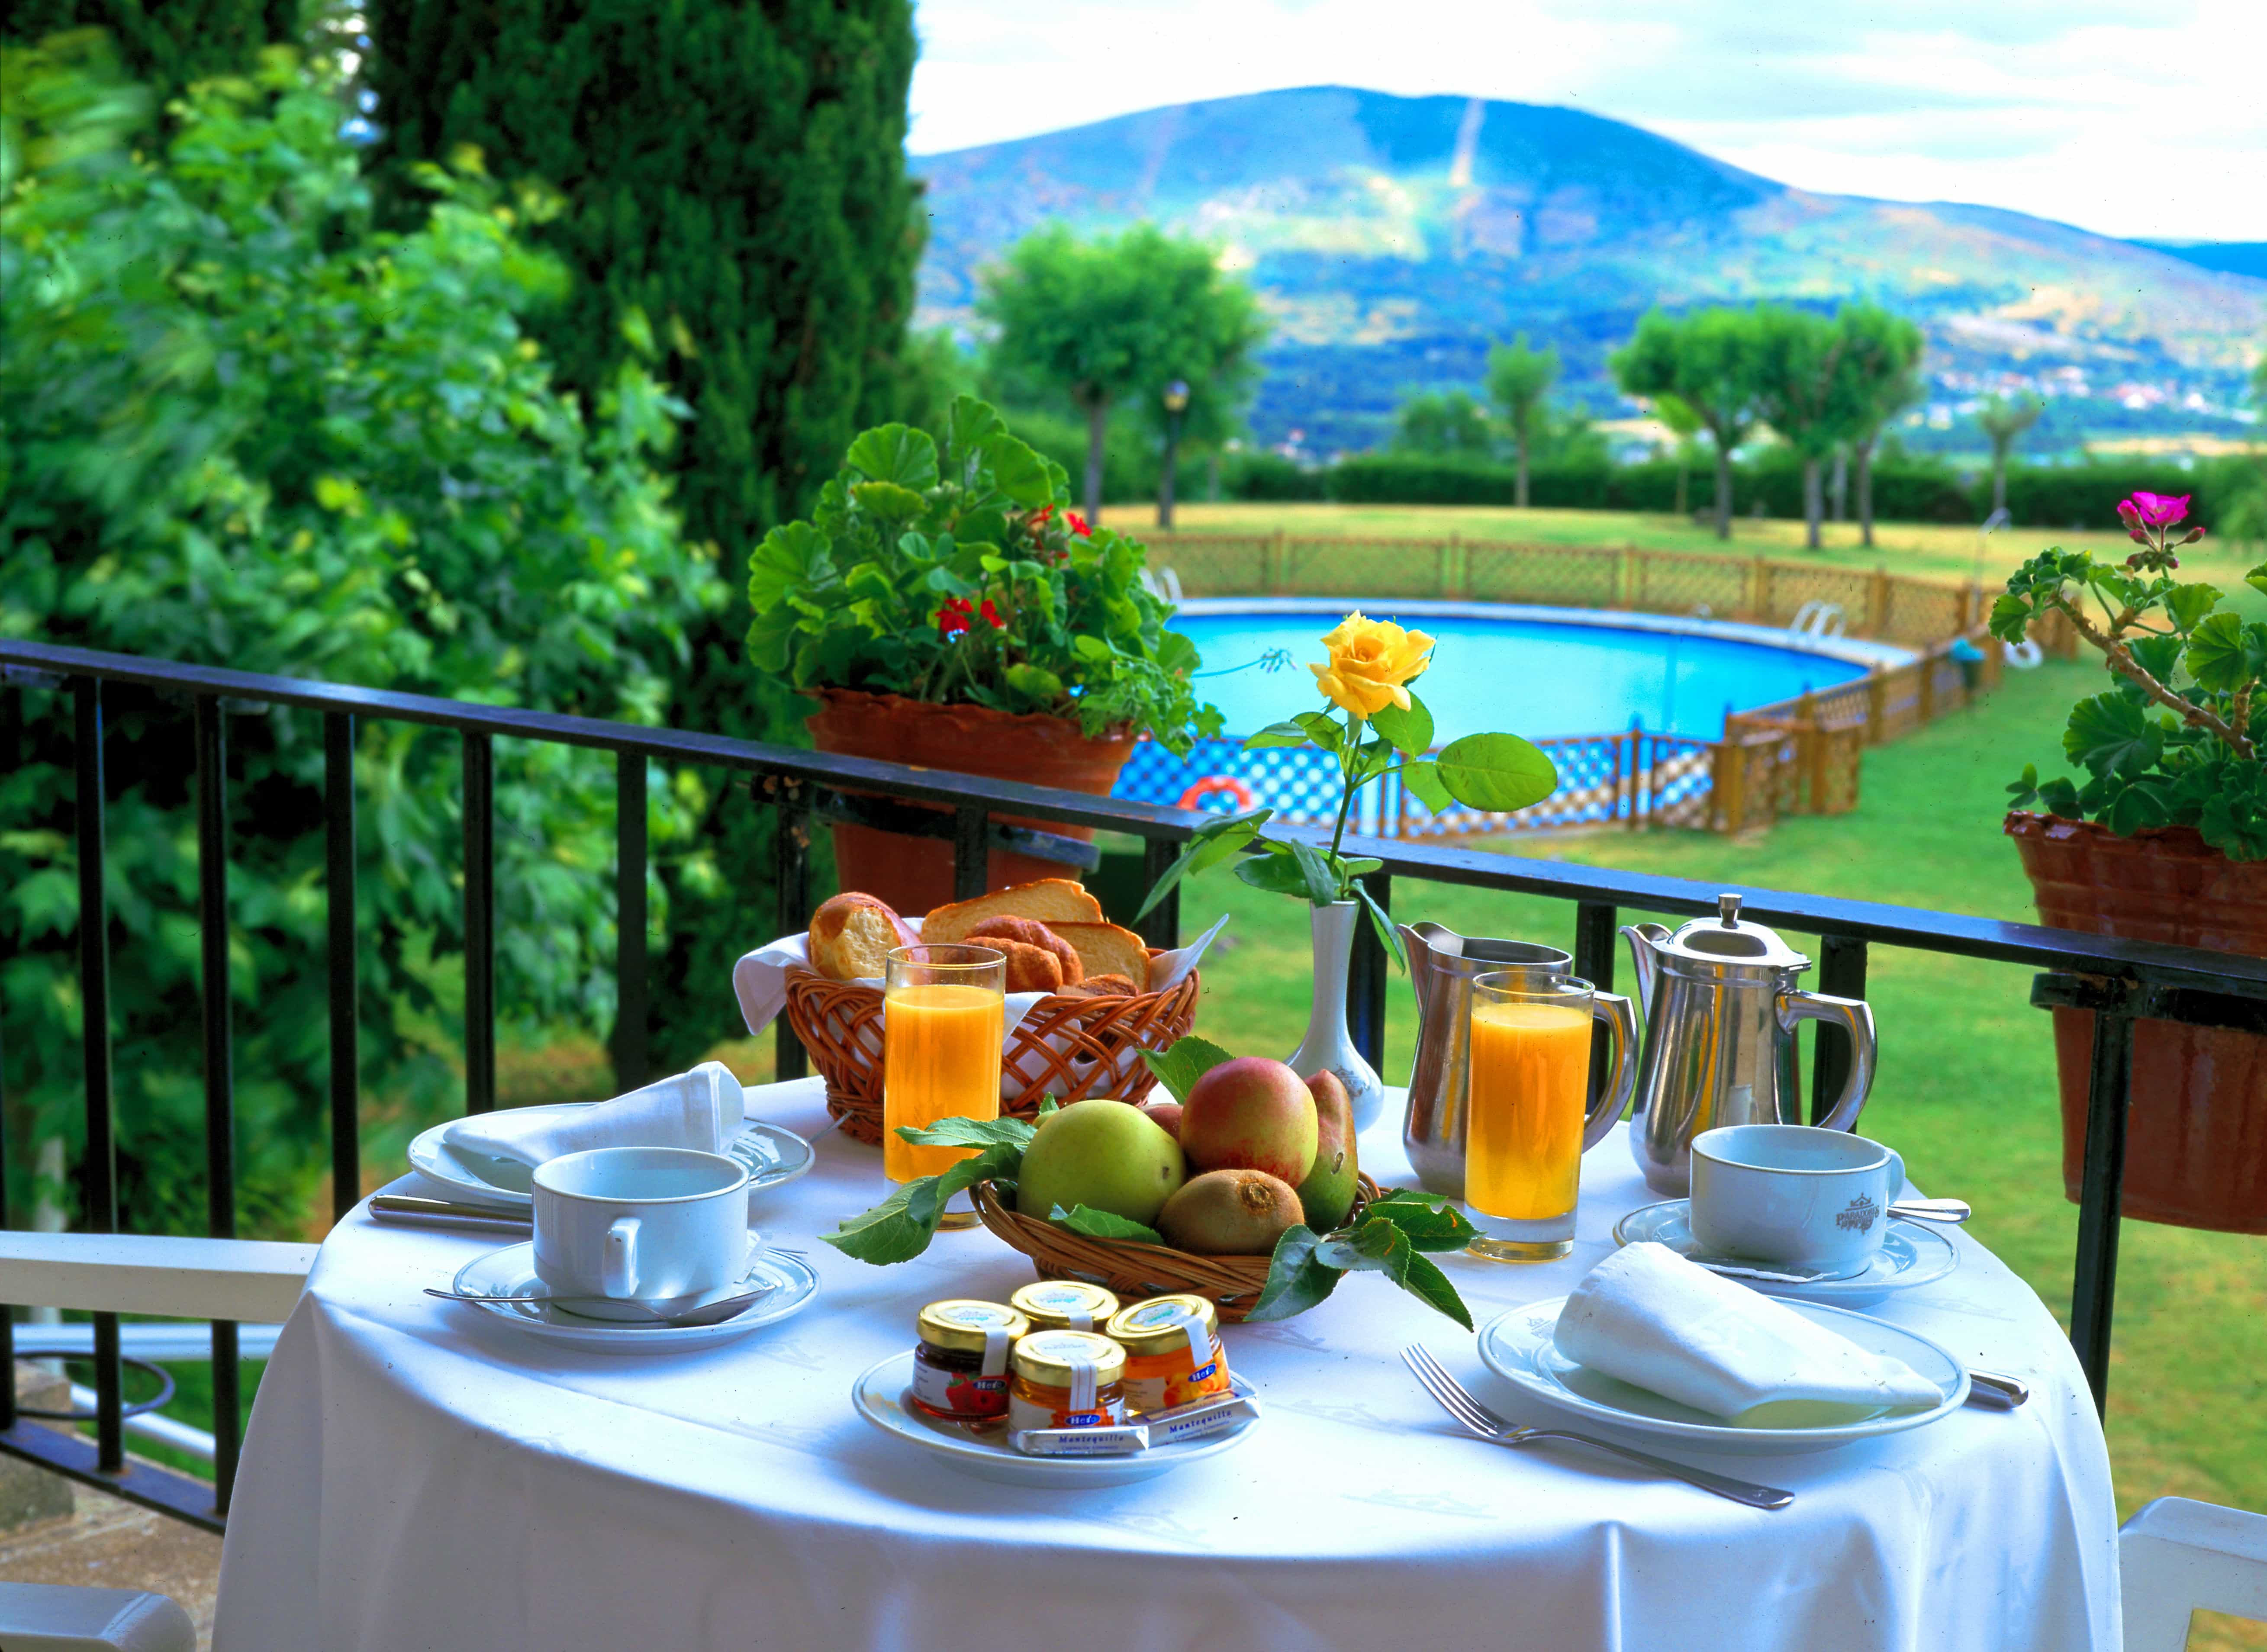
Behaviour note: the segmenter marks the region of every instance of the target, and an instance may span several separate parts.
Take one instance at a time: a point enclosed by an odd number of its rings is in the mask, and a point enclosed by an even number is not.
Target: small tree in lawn
[[[1843,309],[1837,323],[1845,340],[1845,368],[1852,375],[1860,408],[1848,439],[1856,463],[1858,505],[1863,546],[1874,545],[1871,460],[1883,428],[1892,420],[1921,400],[1926,388],[1920,368],[1925,349],[1923,335],[1918,325],[1872,305],[1856,305]]]
[[[1676,468],[1675,514],[1682,519],[1690,516],[1689,474],[1694,437],[1702,427],[1698,417],[1687,405],[1672,394],[1663,393],[1651,398],[1653,415],[1669,431],[1676,443],[1672,455]]]
[[[1236,375],[1264,332],[1250,289],[1222,275],[1211,250],[1143,224],[1116,237],[1082,242],[1060,224],[1026,238],[985,275],[978,312],[996,328],[996,364],[1063,391],[1087,418],[1089,440],[1082,497],[1088,520],[1099,521],[1104,449],[1111,408],[1129,398],[1155,396],[1176,377],[1198,389],[1209,381]]]
[[[2010,400],[1997,394],[1987,399],[1977,414],[1977,423],[1992,444],[1993,484],[1992,510],[1994,514],[2006,508],[2006,473],[2008,458],[2017,440],[2038,422],[2043,411],[2043,404],[2035,400]]]
[[[1849,337],[1835,320],[1777,305],[1763,305],[1754,314],[1764,364],[1764,387],[1759,404],[1764,418],[1801,459],[1807,548],[1820,549],[1823,505],[1822,463],[1841,442],[1853,435],[1866,410],[1860,386],[1848,363]]]
[[[1515,504],[1522,510],[1530,505],[1530,463],[1534,419],[1543,398],[1559,374],[1560,362],[1555,349],[1531,349],[1524,332],[1516,334],[1511,345],[1492,349],[1488,360],[1488,395],[1512,431],[1516,465]]]
[[[1437,456],[1482,459],[1493,455],[1495,439],[1484,408],[1466,392],[1458,390],[1443,393],[1423,393],[1407,399],[1398,410],[1396,429],[1391,445],[1397,451]]]
[[[1719,306],[1675,319],[1657,310],[1646,314],[1630,342],[1609,360],[1618,385],[1625,394],[1652,398],[1672,395],[1688,409],[1709,434],[1714,446],[1716,466],[1715,529],[1719,539],[1729,539],[1732,501],[1730,456],[1757,420],[1763,387],[1763,356],[1755,316],[1749,311]]]

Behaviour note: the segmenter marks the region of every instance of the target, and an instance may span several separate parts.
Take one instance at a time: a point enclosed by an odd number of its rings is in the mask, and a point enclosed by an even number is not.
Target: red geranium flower
[[[970,628],[974,606],[966,599],[948,598],[942,604],[937,623],[941,638],[950,640],[965,633]],[[990,604],[987,598],[986,606],[988,611]]]
[[[994,628],[1003,628],[1004,621],[997,611],[992,599],[987,597],[983,600],[980,610],[980,616]]]

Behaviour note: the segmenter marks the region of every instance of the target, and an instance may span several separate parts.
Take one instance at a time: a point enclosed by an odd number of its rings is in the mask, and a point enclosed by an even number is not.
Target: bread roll
[[[1022,942],[989,936],[973,943],[995,948],[1006,956],[1005,990],[1009,993],[1031,992],[1060,993],[1064,988],[1061,963],[1051,951]]]
[[[1103,917],[1097,901],[1075,881],[1066,879],[1041,879],[938,907],[927,915],[922,927],[922,940],[936,944],[963,942],[973,926],[996,915],[1018,916],[1039,920],[1052,926],[1059,921],[1099,922]]]
[[[1148,951],[1140,936],[1128,929],[1105,922],[1051,921],[1049,927],[1078,953],[1085,978],[1115,974],[1133,981],[1137,991],[1147,991],[1149,974]]]
[[[1136,995],[1140,990],[1131,980],[1122,975],[1106,974],[1087,978],[1074,990],[1087,996],[1097,997]]]
[[[1002,915],[987,919],[968,930],[964,939],[968,943],[993,943],[999,939],[1039,947],[1053,954],[1060,965],[1063,985],[1075,986],[1084,978],[1082,965],[1075,950],[1043,923],[1031,918]]]
[[[822,903],[811,916],[807,943],[811,966],[822,977],[840,980],[883,978],[889,951],[917,943],[918,938],[889,906],[869,894],[844,892]]]

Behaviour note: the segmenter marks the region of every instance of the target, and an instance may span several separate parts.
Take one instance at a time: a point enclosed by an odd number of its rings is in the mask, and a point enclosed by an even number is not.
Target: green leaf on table
[[[1162,1235],[1154,1229],[1111,1212],[1097,1210],[1081,1202],[1067,1211],[1059,1204],[1053,1207],[1048,1219],[1053,1223],[1089,1237],[1132,1240],[1158,1245],[1165,1244]]]
[[[1304,841],[1294,840],[1288,845],[1291,857],[1303,879],[1305,897],[1317,907],[1330,905],[1340,899],[1343,892],[1340,877],[1323,852]]]
[[[1411,694],[1411,709],[1405,711],[1390,702],[1381,708],[1368,718],[1371,727],[1397,750],[1411,756],[1420,756],[1429,749],[1435,731],[1432,713],[1414,694]]]
[[[1309,744],[1306,731],[1296,723],[1286,721],[1271,723],[1243,742],[1243,749],[1249,751],[1263,749],[1297,747]]]
[[[1153,1076],[1177,1098],[1185,1099],[1196,1082],[1212,1068],[1233,1058],[1228,1051],[1196,1035],[1185,1035],[1164,1051],[1140,1050],[1140,1056]]]
[[[1273,810],[1262,809],[1240,816],[1220,819],[1198,828],[1185,849],[1157,879],[1135,916],[1135,921],[1147,915],[1185,876],[1207,870],[1236,854],[1255,839],[1260,828],[1272,816]]]
[[[1442,750],[1436,760],[1439,778],[1454,798],[1473,808],[1508,812],[1526,807],[1550,797],[1558,785],[1557,772],[1549,757],[1527,740],[1507,733],[1484,733],[1463,737]]]
[[[1456,805],[1456,800],[1441,780],[1437,764],[1430,760],[1412,760],[1403,766],[1402,778],[1405,788],[1417,797],[1429,811],[1436,815],[1447,812]]]
[[[835,1231],[818,1237],[856,1259],[880,1266],[909,1260],[923,1252],[935,1235],[948,1200],[981,1180],[1014,1177],[1020,1168],[1023,1145],[1002,1142],[951,1166],[943,1173],[911,1181],[873,1208],[843,1221]]]
[[[1468,1308],[1443,1272],[1424,1254],[1413,1253],[1409,1257],[1405,1274],[1400,1282],[1405,1289],[1470,1332],[1475,1327]]]
[[[1005,1145],[1020,1149],[1029,1145],[1036,1127],[1028,1120],[1012,1118],[981,1120],[947,1116],[925,1127],[899,1127],[897,1132],[900,1138],[916,1145],[985,1148]]]
[[[1422,1252],[1450,1252],[1464,1250],[1478,1234],[1472,1223],[1444,1196],[1418,1190],[1392,1189],[1369,1202],[1363,1209],[1363,1217],[1387,1220],[1408,1237],[1413,1249]]]
[[[1308,877],[1286,843],[1266,840],[1260,852],[1241,860],[1235,868],[1235,877],[1249,885],[1266,892],[1308,898]]]
[[[1272,1257],[1268,1278],[1245,1321],[1252,1324],[1288,1318],[1318,1304],[1332,1294],[1343,1274],[1318,1260],[1315,1254],[1322,1237],[1302,1224],[1294,1226],[1280,1236]]]

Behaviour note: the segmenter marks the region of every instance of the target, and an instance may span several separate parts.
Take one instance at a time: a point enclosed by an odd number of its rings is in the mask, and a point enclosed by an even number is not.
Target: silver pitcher
[[[1489,972],[1530,972],[1538,979],[1571,973],[1572,958],[1555,949],[1515,941],[1465,937],[1434,922],[1398,926],[1406,945],[1420,1019],[1402,1140],[1422,1187],[1458,1200],[1464,1199],[1470,1083],[1470,1025],[1473,980]],[[1610,1030],[1609,1079],[1591,1098],[1582,1147],[1593,1147],[1619,1117],[1635,1088],[1638,1024],[1635,1007],[1626,996],[1594,994],[1593,1015]]]
[[[1844,1131],[1853,1127],[1873,1082],[1876,1054],[1874,1019],[1866,1002],[1797,990],[1795,981],[1811,963],[1767,927],[1739,921],[1740,895],[1720,894],[1718,917],[1694,919],[1672,934],[1656,923],[1625,926],[1645,1010],[1646,1035],[1628,1142],[1648,1185],[1666,1195],[1689,1194],[1690,1144],[1698,1133],[1721,1126],[1804,1122],[1795,1034],[1799,1023],[1810,1019],[1841,1027],[1855,1050],[1842,1092],[1821,1124]]]

